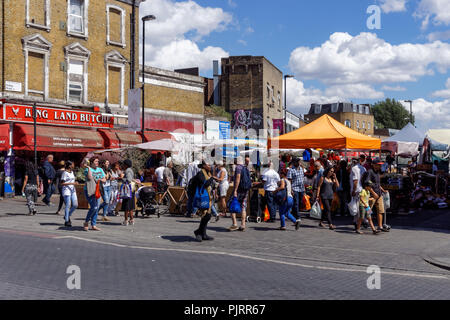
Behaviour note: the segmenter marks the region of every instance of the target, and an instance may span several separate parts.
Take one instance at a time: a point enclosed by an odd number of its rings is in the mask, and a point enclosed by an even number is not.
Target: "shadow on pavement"
[[[208,230],[212,230],[216,232],[231,232],[227,229],[229,228],[222,227],[218,227],[210,226],[210,224],[208,224]]]
[[[71,227],[62,227],[58,228],[58,230],[67,231],[81,231],[85,232],[83,228],[84,227],[78,226],[75,226]]]
[[[162,239],[167,240],[174,242],[180,243],[181,242],[196,242],[195,238],[188,236],[161,236]]]

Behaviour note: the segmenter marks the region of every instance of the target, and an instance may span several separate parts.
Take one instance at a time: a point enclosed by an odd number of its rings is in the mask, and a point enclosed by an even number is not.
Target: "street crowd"
[[[72,227],[71,216],[78,206],[76,186],[82,184],[84,194],[89,204],[89,208],[83,226],[84,230],[100,230],[97,226],[97,217],[101,213],[101,221],[110,221],[109,216],[119,216],[119,206],[124,213],[123,225],[134,225],[135,199],[140,184],[144,182],[152,182],[157,192],[164,193],[170,187],[176,185],[185,187],[188,199],[185,217],[191,217],[195,214],[201,217],[200,225],[194,233],[197,241],[214,240],[207,233],[207,226],[212,217],[217,221],[229,212],[231,216],[231,224],[228,231],[246,231],[247,212],[250,190],[264,189],[263,203],[271,217],[266,222],[275,223],[277,211],[279,212],[280,224],[279,230],[286,231],[286,220],[290,220],[298,231],[301,225],[301,211],[320,210],[318,227],[336,230],[332,215],[352,215],[355,233],[362,234],[361,227],[370,227],[373,233],[388,232],[389,228],[385,220],[384,196],[387,192],[381,187],[380,180],[382,164],[378,158],[372,159],[362,155],[349,163],[333,153],[322,155],[315,161],[306,150],[302,159],[284,155],[279,159],[279,164],[270,161],[261,168],[252,165],[249,156],[236,158],[235,163],[229,171],[222,161],[215,161],[214,165],[200,157],[188,165],[180,175],[175,171],[173,163],[170,158],[158,156],[147,161],[146,168],[135,172],[129,159],[112,164],[107,160],[101,160],[96,156],[81,162],[82,183],[75,174],[75,164],[69,160],[59,162],[55,170],[53,154],[48,155],[42,165],[37,168],[32,161],[26,161],[25,176],[22,191],[27,200],[29,215],[37,214],[36,203],[38,195],[42,195],[44,204],[53,206],[50,200],[57,188],[60,196],[56,214],[60,213],[64,204],[64,219],[66,227]],[[376,221],[372,220],[373,211],[376,211]],[[240,213],[240,226],[238,226],[238,217]]]

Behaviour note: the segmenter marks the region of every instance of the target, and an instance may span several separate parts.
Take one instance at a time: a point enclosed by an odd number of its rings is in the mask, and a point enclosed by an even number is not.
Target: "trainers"
[[[235,231],[239,229],[237,225],[233,225],[227,229],[230,231]]]
[[[194,231],[195,238],[197,242],[202,242],[203,238],[197,231]]]
[[[297,222],[295,224],[295,230],[299,230],[301,222],[301,220],[297,220]]]

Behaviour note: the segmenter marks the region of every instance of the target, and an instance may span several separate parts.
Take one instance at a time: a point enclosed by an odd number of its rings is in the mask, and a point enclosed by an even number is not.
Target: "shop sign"
[[[36,122],[40,124],[49,124],[64,125],[88,127],[110,128],[114,128],[114,117],[97,113],[83,111],[67,110],[43,107],[37,107],[36,110],[37,115],[36,118]],[[3,106],[3,119],[7,121],[24,122],[33,122],[33,106],[26,106],[7,104]]]
[[[5,81],[5,90],[7,91],[22,92],[22,83],[9,81]]]

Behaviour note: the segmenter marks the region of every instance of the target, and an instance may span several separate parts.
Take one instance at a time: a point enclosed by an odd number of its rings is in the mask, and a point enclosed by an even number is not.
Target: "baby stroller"
[[[150,186],[145,186],[138,189],[136,196],[137,196],[137,206],[141,208],[140,213],[141,211],[142,217],[157,214],[160,219],[160,210],[158,210],[158,204],[156,200],[156,192],[154,188]],[[136,210],[136,218],[138,215],[139,210]]]

